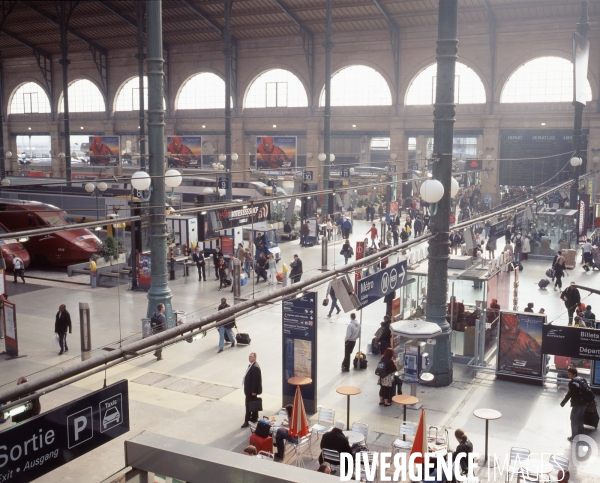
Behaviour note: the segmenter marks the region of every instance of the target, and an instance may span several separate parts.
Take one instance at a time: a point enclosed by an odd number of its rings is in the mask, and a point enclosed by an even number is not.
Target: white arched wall
[[[21,88],[29,84],[34,84],[39,87],[40,93],[44,94],[46,102],[48,109],[47,111],[37,111],[43,113],[50,113],[52,108],[48,94],[46,90],[40,83],[35,80],[31,79],[32,80],[24,80],[17,85],[12,91],[9,97],[8,102],[6,107],[6,111],[8,115],[13,114],[24,114],[20,113],[12,112],[12,106],[14,97]]]
[[[248,100],[248,96],[256,82],[262,75],[274,70],[281,70],[286,71],[295,77],[301,86],[305,97],[306,97],[306,105],[297,107],[306,107],[311,104],[309,103],[310,96],[307,84],[301,75],[294,69],[289,66],[280,64],[270,64],[257,69],[252,75],[244,88],[244,92],[242,106],[246,108]]]

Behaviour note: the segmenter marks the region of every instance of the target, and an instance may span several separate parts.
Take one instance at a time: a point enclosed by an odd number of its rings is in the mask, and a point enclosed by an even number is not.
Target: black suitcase
[[[236,341],[238,344],[249,345],[251,341],[249,334],[245,333],[239,333],[239,331],[236,335]]]
[[[594,400],[593,402],[589,404],[584,413],[584,424],[593,427],[597,429],[600,419],[597,408],[597,404]],[[590,408],[592,409],[590,412]]]

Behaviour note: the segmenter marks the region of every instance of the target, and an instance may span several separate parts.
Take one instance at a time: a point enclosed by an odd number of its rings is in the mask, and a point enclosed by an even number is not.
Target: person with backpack
[[[514,250],[515,258],[516,262],[521,260],[521,255],[523,247],[523,238],[521,232],[517,232],[512,239],[514,243]]]
[[[340,252],[341,255],[344,256],[345,262],[346,265],[348,263],[348,259],[353,256],[353,250],[348,239],[346,239],[344,244]]]
[[[577,435],[584,433],[583,422],[587,405],[594,400],[594,396],[588,383],[584,378],[578,376],[578,371],[574,366],[570,366],[567,371],[568,379],[569,377],[568,391],[565,397],[560,404],[562,408],[570,399],[571,403],[571,413],[570,418],[572,435],[566,439],[572,442]]]
[[[391,320],[390,316],[386,315],[383,322],[381,322],[381,328],[382,330],[380,334],[377,338],[380,348],[380,353],[384,353],[387,348],[391,347]]]
[[[13,259],[13,263],[14,269],[13,271],[14,275],[14,283],[17,283],[17,276],[21,277],[23,283],[25,283],[24,272],[24,264],[21,258],[17,256],[16,255]]]
[[[391,406],[393,375],[398,369],[398,368],[394,359],[394,353],[392,348],[388,347],[383,354],[375,370],[375,374],[379,376],[378,385],[380,385],[379,396],[379,404],[387,407]]]
[[[361,333],[361,328],[356,318],[356,314],[352,313],[350,316],[350,322],[347,328],[345,339],[344,358],[341,367],[341,372],[349,372],[350,358],[352,352],[356,344],[356,340],[360,337]]]
[[[568,312],[568,324],[570,327],[573,323],[573,317],[575,313],[577,308],[581,302],[581,298],[580,294],[578,290],[575,286],[576,282],[572,281],[568,287],[561,293],[561,299],[563,300]]]
[[[151,326],[152,336],[166,330],[167,328],[167,322],[166,318],[164,314],[165,310],[165,305],[161,303],[157,305],[157,310],[152,314],[150,322]],[[158,361],[162,360],[162,348],[157,348],[154,354]]]

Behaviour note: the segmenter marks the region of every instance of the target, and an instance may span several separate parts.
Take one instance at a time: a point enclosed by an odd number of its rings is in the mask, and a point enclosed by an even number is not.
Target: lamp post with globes
[[[96,219],[99,220],[99,202],[98,197],[108,189],[108,185],[104,182],[101,182],[96,185],[92,182],[88,182],[84,187],[85,191],[93,195],[95,194],[96,202]]]
[[[571,242],[574,237],[575,239],[575,248],[577,245],[579,234],[579,217],[578,194],[579,184],[578,180],[579,174],[578,175],[579,167],[584,163],[581,157],[574,156],[570,160],[570,164],[572,167],[572,178],[573,182],[570,189],[570,208],[577,210],[576,218],[577,222],[574,231],[574,236],[569,237],[569,247],[571,247]]]

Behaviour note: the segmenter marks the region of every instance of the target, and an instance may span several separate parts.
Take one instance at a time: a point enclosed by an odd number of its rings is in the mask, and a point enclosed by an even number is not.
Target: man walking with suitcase
[[[260,366],[256,361],[257,357],[255,352],[249,353],[249,365],[243,379],[243,386],[245,397],[245,404],[246,410],[244,423],[240,428],[245,428],[249,426],[249,421],[257,422],[258,418],[258,411],[256,410],[251,411],[251,403],[256,403],[258,394],[262,394],[262,376]]]
[[[347,329],[345,340],[345,346],[344,350],[345,354],[341,369],[342,372],[349,372],[350,360],[350,356],[354,349],[357,340],[360,336],[361,332],[361,328],[356,318],[356,314],[352,313],[350,316],[351,319]]]
[[[235,327],[235,319],[226,324],[219,326],[218,330],[219,334],[219,349],[218,354],[224,351],[225,334],[226,332],[228,338],[231,343],[231,347],[235,347],[235,337],[232,329]],[[224,309],[230,307],[226,302],[226,298],[221,298],[221,303],[218,307],[219,311]]]

